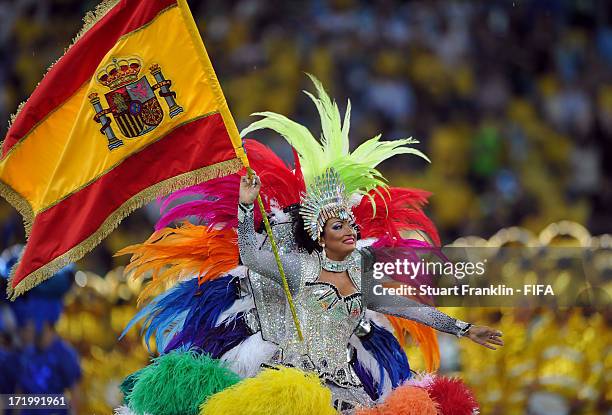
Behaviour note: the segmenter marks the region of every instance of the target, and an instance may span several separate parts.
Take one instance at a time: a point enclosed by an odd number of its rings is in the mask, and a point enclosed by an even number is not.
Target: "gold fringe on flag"
[[[23,221],[26,235],[30,234],[31,229],[34,219],[34,213],[30,205],[27,200],[22,197],[11,187],[4,182],[0,181],[0,195],[6,200],[21,214]]]
[[[221,162],[170,178],[149,187],[143,190],[122,204],[119,208],[109,215],[99,228],[91,235],[83,241],[62,255],[54,259],[30,274],[20,282],[14,289],[12,285],[15,267],[11,273],[8,286],[8,297],[12,300],[35,286],[48,279],[58,271],[67,265],[81,258],[96,246],[115,229],[122,220],[135,210],[159,197],[186,187],[191,186],[209,180],[238,172],[243,166],[240,159],[236,158]]]

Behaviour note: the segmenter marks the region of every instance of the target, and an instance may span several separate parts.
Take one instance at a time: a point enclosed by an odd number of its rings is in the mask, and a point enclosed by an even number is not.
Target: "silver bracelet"
[[[459,339],[460,338],[466,335],[469,331],[473,324],[465,322],[460,320],[456,320],[455,326],[459,328],[459,330],[456,335]]]

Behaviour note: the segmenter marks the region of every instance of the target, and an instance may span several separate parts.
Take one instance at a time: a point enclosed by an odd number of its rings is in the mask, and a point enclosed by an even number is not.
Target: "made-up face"
[[[322,243],[323,242],[327,257],[333,260],[342,260],[352,253],[356,247],[357,236],[355,228],[354,222],[347,220],[343,220],[339,218],[330,218],[325,224],[321,238]]]

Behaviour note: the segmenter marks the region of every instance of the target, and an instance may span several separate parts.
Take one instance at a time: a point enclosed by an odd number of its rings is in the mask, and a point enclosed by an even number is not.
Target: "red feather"
[[[363,238],[388,236],[392,238],[401,238],[401,231],[422,231],[426,233],[436,246],[440,245],[439,235],[433,222],[422,212],[430,193],[419,189],[393,188],[386,189],[378,188],[378,192],[385,196],[384,198],[374,190],[369,193],[374,199],[376,210],[375,216],[370,197],[363,197],[359,205],[353,207],[353,212],[360,229]]]
[[[305,191],[306,188],[305,181],[303,174],[301,170],[301,165],[299,160],[299,156],[296,150],[292,146],[292,150],[294,158],[294,166],[295,164],[294,172],[299,187]]]
[[[278,202],[280,208],[284,208],[290,205],[300,202],[300,194],[305,191],[304,181],[298,161],[295,172],[290,169],[270,148],[254,140],[246,140],[245,145],[250,164],[253,169],[259,176],[262,184],[261,193],[267,211],[271,200]]]
[[[461,379],[457,378],[440,377],[436,377],[431,385],[427,387],[429,394],[434,401],[438,403],[441,415],[473,415],[479,406],[472,392]]]

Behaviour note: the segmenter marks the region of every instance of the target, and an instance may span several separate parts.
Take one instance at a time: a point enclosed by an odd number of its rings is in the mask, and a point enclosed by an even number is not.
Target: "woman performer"
[[[415,140],[381,141],[378,135],[349,153],[350,101],[342,124],[339,111],[317,80],[311,76],[319,97],[307,93],[319,110],[323,133],[319,143],[306,128],[278,114],[267,112],[242,132],[242,136],[266,127],[276,131],[294,148],[296,169],[291,170],[266,147],[249,139],[244,144],[256,175],[227,176],[178,192],[165,200],[164,209],[185,196],[197,194],[202,197],[169,208],[158,223],[158,231],[144,244],[127,248],[121,252],[134,254],[127,271],[135,271],[137,276],[153,270],[153,280],[143,293],[147,295],[172,282],[183,281],[151,301],[130,323],[126,330],[144,317],[147,342],[154,333],[160,356],[148,367],[128,377],[123,385],[127,405],[117,413],[166,413],[239,414],[386,413],[475,413],[477,405],[469,391],[457,380],[412,375],[404,350],[408,334],[418,342],[430,370],[435,370],[439,357],[434,329],[471,340],[490,349],[503,345],[500,331],[455,320],[426,303],[428,299],[372,295],[374,262],[416,258],[420,250],[430,250],[440,243],[434,226],[421,210],[429,194],[419,190],[388,187],[375,166],[394,155],[411,154],[426,158],[421,152],[407,146]],[[283,280],[266,234],[261,232],[262,218],[253,206],[260,192],[274,233],[292,302],[288,302]],[[164,381],[180,367],[189,367],[189,399],[176,397],[176,385]],[[198,216],[203,224],[167,228],[168,223],[189,216]],[[190,403],[178,410],[168,402],[168,397]],[[417,239],[402,238],[405,231],[416,231],[424,237]],[[428,278],[422,274],[415,281]]]

